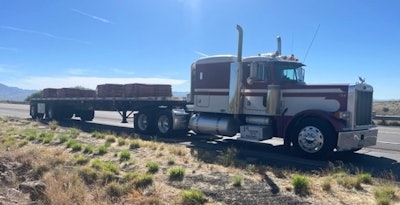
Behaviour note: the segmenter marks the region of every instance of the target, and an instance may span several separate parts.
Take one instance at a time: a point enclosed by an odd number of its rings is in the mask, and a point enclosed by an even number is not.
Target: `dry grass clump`
[[[56,169],[52,171],[45,174],[42,180],[46,185],[46,194],[49,204],[89,204],[90,198],[89,192],[91,192],[89,188],[84,184],[82,180],[77,173],[73,171],[69,171],[65,172],[65,170]]]

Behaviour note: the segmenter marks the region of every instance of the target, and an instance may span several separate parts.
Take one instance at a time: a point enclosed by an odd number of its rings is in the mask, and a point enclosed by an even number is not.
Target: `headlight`
[[[347,111],[343,111],[341,112],[337,112],[335,113],[335,117],[339,119],[349,120],[351,115],[351,113]]]

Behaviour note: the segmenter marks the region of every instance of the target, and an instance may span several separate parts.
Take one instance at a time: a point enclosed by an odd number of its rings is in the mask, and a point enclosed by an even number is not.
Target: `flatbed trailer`
[[[70,119],[75,116],[80,118],[83,121],[91,121],[95,116],[95,111],[117,111],[122,117],[121,123],[127,123],[127,118],[134,116],[134,128],[136,133],[149,134],[169,135],[178,131],[187,131],[187,124],[189,117],[187,110],[187,102],[185,99],[176,97],[62,97],[64,98],[55,97],[53,98],[33,98],[30,102],[30,114],[32,118],[38,119],[57,120],[57,121]]]

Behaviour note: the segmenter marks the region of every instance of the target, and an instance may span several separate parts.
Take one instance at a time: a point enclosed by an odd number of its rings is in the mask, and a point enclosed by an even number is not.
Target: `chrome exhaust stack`
[[[229,107],[230,113],[235,115],[235,118],[238,118],[238,115],[242,113],[242,100],[241,96],[242,84],[243,73],[242,58],[242,50],[243,34],[243,30],[241,26],[237,24],[238,36],[237,66],[232,67],[230,73],[229,99]]]
[[[281,56],[281,37],[279,36],[277,36],[277,49],[276,54],[277,56]]]

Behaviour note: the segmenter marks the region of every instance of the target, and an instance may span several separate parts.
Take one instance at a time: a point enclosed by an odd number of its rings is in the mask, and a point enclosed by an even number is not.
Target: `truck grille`
[[[355,125],[358,126],[365,125],[369,125],[371,124],[372,116],[373,93],[368,91],[363,91],[357,90],[356,93],[356,100],[355,104],[356,108],[355,117]]]

